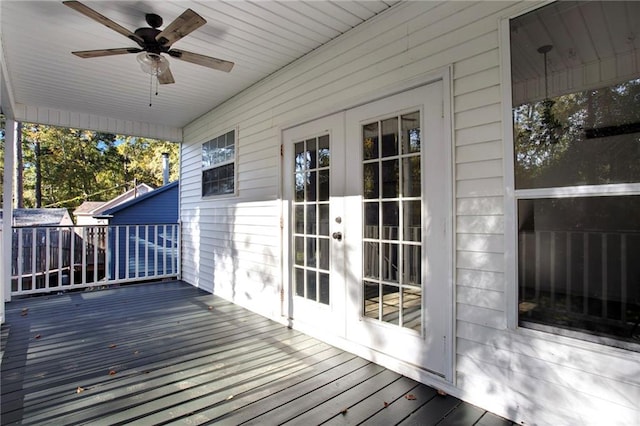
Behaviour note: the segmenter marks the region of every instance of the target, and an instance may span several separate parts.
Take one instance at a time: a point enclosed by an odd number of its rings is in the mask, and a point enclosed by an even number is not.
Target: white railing
[[[175,224],[153,224],[147,225],[56,226],[40,227],[13,227],[11,281],[11,294],[16,295],[64,291],[74,289],[167,278],[176,278],[179,274],[179,249],[180,243],[179,226]]]

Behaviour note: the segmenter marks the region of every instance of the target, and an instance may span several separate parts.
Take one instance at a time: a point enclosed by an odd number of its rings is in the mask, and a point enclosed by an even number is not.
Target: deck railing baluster
[[[13,260],[11,273],[12,285],[12,295],[39,293],[138,281],[156,278],[176,277],[180,267],[179,233],[179,224],[143,224],[145,225],[18,227],[13,228]]]

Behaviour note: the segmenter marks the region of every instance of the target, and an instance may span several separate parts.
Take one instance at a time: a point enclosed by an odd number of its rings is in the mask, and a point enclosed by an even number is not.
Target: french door
[[[347,313],[347,338],[393,358],[409,363],[444,377],[450,375],[452,306],[451,289],[451,201],[450,146],[444,138],[443,82],[434,83],[350,110],[346,114],[346,130],[347,150],[353,153],[346,171],[346,193],[356,195],[346,198],[345,210],[350,212],[346,225],[356,235],[345,235],[349,275],[346,309]]]
[[[450,145],[445,142],[442,80],[431,84],[376,101],[284,132],[283,168],[289,230],[288,265],[290,314],[293,320],[346,339],[353,344],[370,349],[371,358],[378,360],[378,353],[391,363],[401,361],[450,379],[452,311],[451,212],[451,162]]]
[[[344,318],[345,287],[342,268],[344,255],[342,235],[343,231],[342,216],[344,177],[344,114],[337,114],[283,131],[283,177],[286,206],[284,214],[289,231],[286,244],[289,252],[288,261],[289,288],[287,301],[290,318],[306,327],[321,328],[323,333],[343,336],[345,327]]]

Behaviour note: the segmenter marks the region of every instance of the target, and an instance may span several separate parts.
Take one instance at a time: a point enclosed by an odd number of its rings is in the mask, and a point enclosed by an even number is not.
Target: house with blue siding
[[[111,253],[118,257],[109,261],[110,269],[109,273],[111,278],[124,278],[146,276],[153,270],[154,275],[177,270],[177,265],[172,262],[168,263],[168,250],[177,250],[178,240],[178,235],[169,231],[166,225],[178,223],[178,205],[179,181],[175,181],[118,205],[103,212],[94,218],[109,222],[109,244],[119,248]],[[125,264],[131,265],[128,271]],[[139,225],[134,227],[122,225]],[[124,261],[129,258],[129,262]]]

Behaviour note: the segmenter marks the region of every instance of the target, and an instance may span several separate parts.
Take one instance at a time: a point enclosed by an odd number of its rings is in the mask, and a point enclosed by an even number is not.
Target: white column
[[[17,124],[15,120],[6,117],[5,138],[4,169],[3,196],[3,201],[2,242],[0,248],[0,287],[3,297],[0,306],[0,312],[1,322],[5,323],[5,308],[4,303],[11,300],[11,274],[12,240],[13,195],[14,167],[14,146],[16,138]]]

